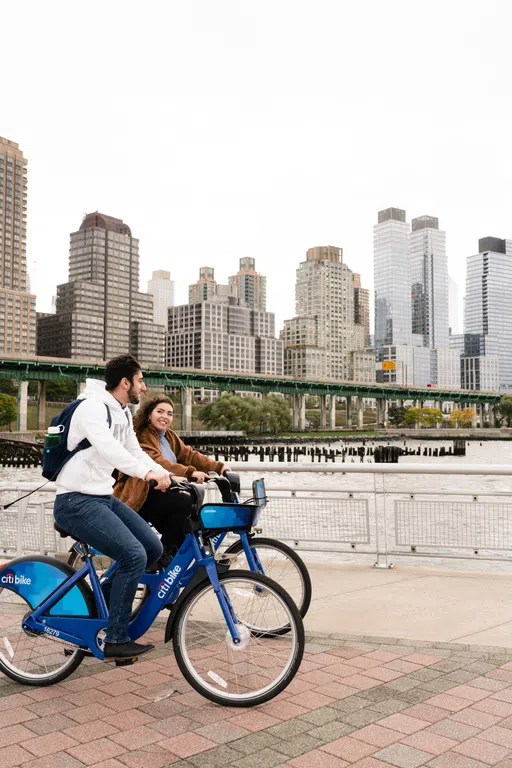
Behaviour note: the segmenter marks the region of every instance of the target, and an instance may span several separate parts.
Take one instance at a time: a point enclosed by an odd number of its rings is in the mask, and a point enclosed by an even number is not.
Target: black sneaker
[[[115,643],[105,642],[104,649],[104,661],[120,661],[134,659],[154,649],[155,646],[151,644],[141,644],[133,641],[131,641],[124,643]]]

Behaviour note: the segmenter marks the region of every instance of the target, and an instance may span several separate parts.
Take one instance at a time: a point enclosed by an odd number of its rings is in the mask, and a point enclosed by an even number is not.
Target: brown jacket
[[[221,474],[224,464],[211,459],[190,447],[185,445],[178,435],[172,430],[166,430],[166,437],[177,459],[176,463],[168,460],[162,455],[158,431],[150,425],[143,430],[138,439],[141,447],[155,462],[174,475],[189,477],[197,470],[204,472],[214,471]],[[145,480],[131,477],[124,476],[116,485],[113,490],[114,495],[134,510],[139,511],[147,497],[150,485]]]

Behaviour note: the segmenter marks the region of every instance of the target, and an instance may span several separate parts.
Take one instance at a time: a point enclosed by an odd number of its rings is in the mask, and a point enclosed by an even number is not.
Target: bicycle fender
[[[52,557],[41,555],[29,555],[14,559],[0,567],[0,590],[6,588],[18,594],[25,599],[33,610],[51,595],[67,578],[75,573],[72,567]],[[90,587],[85,582],[79,582],[68,591],[49,611],[49,615],[56,616],[97,616],[96,604]]]

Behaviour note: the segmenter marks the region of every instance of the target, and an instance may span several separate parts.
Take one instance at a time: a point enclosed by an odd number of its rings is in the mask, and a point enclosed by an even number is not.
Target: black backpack
[[[50,426],[58,426],[63,427],[62,431],[57,435],[46,436],[43,452],[42,471],[42,476],[51,481],[55,480],[61,470],[68,461],[78,452],[91,447],[90,441],[86,438],[81,441],[72,451],[68,450],[67,445],[71,419],[75,411],[86,399],[82,398],[74,401],[67,405],[61,412],[52,419]],[[109,428],[113,425],[109,406],[105,403],[107,414],[107,419]]]

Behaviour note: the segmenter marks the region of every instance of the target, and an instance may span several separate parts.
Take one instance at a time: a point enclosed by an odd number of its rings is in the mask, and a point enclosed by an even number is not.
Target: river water
[[[490,528],[501,562],[472,559],[471,545],[466,552],[461,548],[458,552],[468,558],[463,560],[398,558],[401,563],[409,565],[417,564],[443,567],[512,572],[512,562],[506,562],[509,556],[512,561],[512,502],[508,510],[508,498],[502,495],[492,498],[494,494],[512,494],[512,441],[466,441],[466,457],[435,457],[423,455],[423,449],[450,448],[454,441],[435,441],[407,440],[407,448],[414,450],[421,449],[421,455],[401,457],[399,464],[440,464],[447,466],[476,464],[485,465],[511,465],[511,476],[425,475],[386,475],[384,481],[387,492],[399,494],[439,491],[461,495],[450,497],[437,497],[438,501],[471,502],[472,498],[461,494],[487,495],[487,500],[503,505],[500,509],[481,506],[476,519],[467,515],[463,508],[454,508],[457,515],[458,534],[466,526],[476,541],[480,535],[488,541]],[[341,517],[336,506],[336,491],[366,491],[371,493],[374,487],[374,476],[370,474],[329,474],[330,463],[314,463],[318,473],[288,473],[286,463],[274,464],[276,470],[266,474],[267,485],[274,500],[264,511],[264,533],[290,541],[301,533],[301,546],[313,530],[321,540],[321,520],[325,518],[326,539],[333,535],[332,522],[335,516]],[[38,468],[26,469],[0,468],[0,483],[40,482],[42,478]],[[450,540],[455,536],[452,520],[447,523],[442,514],[431,517]],[[369,562],[375,559],[374,555],[344,553],[341,557],[344,562]],[[305,553],[305,559],[340,560],[340,554],[327,551],[320,554]],[[305,501],[294,506],[284,499],[290,495],[283,489],[295,489]],[[250,488],[251,479],[266,473],[242,473],[243,488]],[[16,493],[3,491],[0,495],[0,504],[15,498]],[[388,445],[387,441],[366,439],[365,446]],[[360,464],[360,457],[345,457],[346,464]],[[346,447],[341,442],[325,444],[333,449]],[[350,512],[351,524],[356,527],[361,522]],[[376,524],[382,542],[384,534],[383,524]],[[311,462],[310,457],[300,457],[299,463]],[[388,518],[393,526],[397,519],[388,513]],[[320,548],[329,550],[330,546],[323,541]],[[372,457],[365,457],[365,462],[373,462]],[[359,443],[350,443],[350,447],[357,447]],[[455,514],[451,509],[448,518]]]

